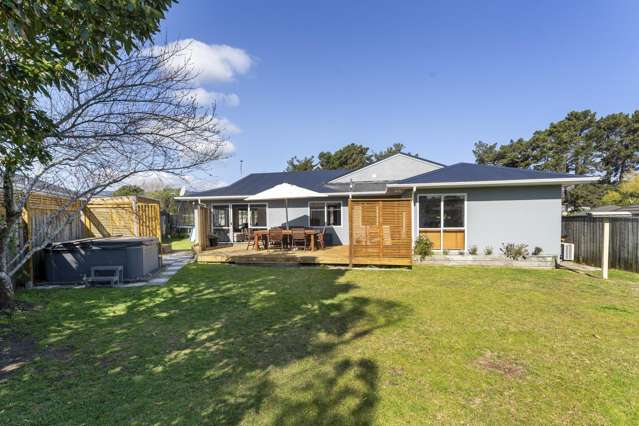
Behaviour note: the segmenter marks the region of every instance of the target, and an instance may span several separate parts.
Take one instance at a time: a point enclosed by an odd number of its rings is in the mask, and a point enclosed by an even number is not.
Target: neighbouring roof
[[[639,205],[618,206],[616,205],[606,205],[597,207],[591,209],[580,213],[585,214],[594,214],[617,213],[621,213],[623,212],[629,214],[635,215],[639,215]]]
[[[573,174],[552,172],[487,165],[481,165],[470,163],[457,163],[437,170],[412,177],[401,181],[394,185],[390,184],[389,186],[409,186],[413,185],[422,186],[436,186],[440,184],[452,185],[459,184],[488,184],[493,183],[498,184],[510,182],[541,182],[546,181],[556,183],[563,183],[589,181],[596,181],[599,177],[587,176],[577,176]]]
[[[588,210],[591,212],[606,212],[615,211],[620,209],[620,207],[616,205],[604,205],[602,206],[595,207]]]

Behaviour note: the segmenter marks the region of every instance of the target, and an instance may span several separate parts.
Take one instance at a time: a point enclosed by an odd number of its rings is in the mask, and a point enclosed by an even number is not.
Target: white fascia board
[[[234,199],[232,200],[240,199],[244,199],[250,195],[234,195],[232,196],[182,196],[173,198],[176,200],[192,201],[203,200],[217,200]]]
[[[548,185],[571,185],[589,183],[593,183],[599,181],[600,177],[577,177],[573,178],[556,178],[534,179],[504,180],[480,181],[443,182],[433,183],[424,183],[388,184],[387,187],[392,188],[439,188],[462,187],[482,187],[505,186],[525,186]]]

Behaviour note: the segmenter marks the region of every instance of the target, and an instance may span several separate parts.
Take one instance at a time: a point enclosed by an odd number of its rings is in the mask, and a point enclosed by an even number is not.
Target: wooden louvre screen
[[[411,199],[378,199],[376,200],[350,200],[349,207],[350,223],[350,247],[351,263],[380,264],[410,264],[412,255]]]

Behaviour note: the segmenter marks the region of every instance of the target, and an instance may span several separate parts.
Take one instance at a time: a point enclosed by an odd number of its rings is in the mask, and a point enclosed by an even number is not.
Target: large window
[[[236,204],[232,205],[233,223],[233,228],[235,232],[238,232],[245,228],[267,228],[267,208],[266,204],[250,204]]]
[[[465,208],[466,196],[462,194],[444,194],[442,195],[425,195],[419,196],[418,220],[420,231],[420,235],[427,237],[433,242],[433,249],[442,249],[465,250]]]
[[[309,202],[309,225],[314,227],[331,226],[342,226],[341,202]]]

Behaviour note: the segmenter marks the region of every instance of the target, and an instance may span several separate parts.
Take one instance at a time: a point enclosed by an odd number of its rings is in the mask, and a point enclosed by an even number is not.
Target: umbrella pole
[[[285,206],[286,224],[286,228],[288,231],[289,227],[289,223],[288,210],[288,201],[289,200],[285,199]]]

